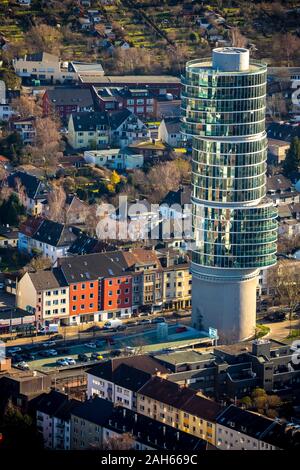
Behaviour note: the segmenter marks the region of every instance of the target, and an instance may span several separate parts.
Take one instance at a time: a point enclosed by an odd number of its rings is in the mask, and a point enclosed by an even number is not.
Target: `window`
[[[72,299],[74,301],[78,300],[77,299],[77,296],[73,296]]]
[[[86,285],[85,284],[81,284],[81,289],[85,289],[86,287]]]
[[[90,288],[94,288],[94,283],[90,283]]]
[[[76,305],[72,306],[72,310],[75,311],[76,311],[76,306],[74,306]]]

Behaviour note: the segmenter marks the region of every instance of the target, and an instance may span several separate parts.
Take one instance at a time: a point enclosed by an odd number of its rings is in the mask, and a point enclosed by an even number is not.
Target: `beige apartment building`
[[[137,412],[165,424],[205,440],[215,446],[216,438],[216,419],[221,411],[221,406],[209,399],[199,395],[190,388],[180,386],[175,383],[156,376],[147,382],[137,393]]]
[[[65,285],[57,269],[53,269],[53,271],[41,271],[33,273],[25,273],[18,283],[17,287],[16,302],[17,307],[24,310],[34,312],[37,323],[41,324],[45,321],[60,324],[63,318],[69,317],[69,287]]]
[[[180,264],[171,266],[163,269],[163,273],[162,280],[163,278],[162,286],[163,306],[167,309],[182,309],[190,307],[191,303],[191,297],[192,277],[189,270],[189,263]]]

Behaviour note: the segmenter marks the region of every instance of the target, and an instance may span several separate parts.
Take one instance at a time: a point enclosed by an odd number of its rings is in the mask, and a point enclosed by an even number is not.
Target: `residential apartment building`
[[[222,409],[216,402],[200,396],[190,388],[182,387],[174,383],[159,377],[153,377],[138,391],[137,398],[137,412],[170,426],[205,440],[215,446],[216,438],[216,419]]]
[[[154,250],[147,250],[139,248],[123,252],[128,268],[132,273],[133,299],[133,310],[134,312],[138,310],[141,305],[145,310],[156,311],[160,311],[162,307],[162,287],[163,275],[160,262]]]
[[[26,82],[31,83],[31,80],[37,80],[43,83],[60,84],[70,84],[75,82],[81,77],[84,79],[88,79],[88,77],[99,78],[105,74],[100,63],[88,63],[73,61],[61,61],[58,56],[44,52],[39,52],[32,54],[27,54],[23,57],[18,57],[13,59],[13,66],[16,73],[18,75]]]
[[[33,145],[35,144],[36,134],[36,127],[35,129],[36,118],[32,116],[33,117],[24,118],[16,117],[12,117],[9,124],[11,129],[19,134],[21,138],[24,145]]]
[[[89,112],[94,112],[94,106],[93,99],[89,89],[69,88],[55,88],[46,90],[43,96],[42,101],[43,112],[45,116],[53,113],[57,114],[64,123],[67,123],[69,117],[72,113]]]
[[[237,399],[249,395],[257,387],[265,389],[269,393],[280,393],[298,389],[300,381],[300,367],[292,361],[293,351],[289,345],[273,340],[256,340],[247,342],[219,346],[215,348],[213,352],[201,353],[194,351],[180,351],[168,354],[154,355],[160,362],[171,371],[167,379],[182,385],[189,386],[196,390],[220,401],[228,398]]]
[[[27,213],[35,216],[41,214],[43,209],[43,202],[47,196],[49,191],[49,188],[46,182],[35,176],[30,174],[23,171],[16,171],[7,176],[6,184],[15,191],[24,206],[25,206]]]
[[[119,111],[113,112],[110,116],[110,120],[111,142],[114,146],[123,148],[133,143],[146,140],[150,138],[149,130],[143,121],[137,116],[127,109],[124,109]]]
[[[24,79],[30,79],[50,82],[51,83],[57,83],[72,82],[76,77],[73,71],[68,69],[68,63],[64,63],[55,55],[44,52],[40,52],[32,54],[27,54],[23,57],[13,59],[13,66],[16,73],[18,75]]]
[[[280,434],[281,427],[277,422],[266,417],[249,411],[243,410],[233,405],[231,405],[222,412],[217,419],[216,434],[216,447],[221,450],[279,450],[277,442],[276,435]],[[275,432],[275,440],[274,437],[274,430]]]
[[[166,143],[172,147],[178,147],[180,144],[182,137],[181,138],[180,128],[181,124],[180,121],[180,117],[169,117],[163,119],[160,124],[158,130],[158,137],[162,142]]]
[[[143,167],[144,160],[143,155],[134,153],[129,151],[128,147],[120,150],[119,148],[115,149],[91,150],[84,152],[84,158],[87,163],[93,164],[98,166],[102,166],[110,169],[121,170],[129,170]]]
[[[126,108],[134,114],[141,117],[146,118],[150,117],[154,115],[154,99],[151,93],[148,88],[122,88],[117,91],[116,95],[119,100],[119,108]]]
[[[110,141],[108,116],[106,112],[85,112],[81,113],[71,113],[68,123],[68,143],[75,149],[99,149],[107,147]]]
[[[59,450],[70,450],[70,420],[72,411],[82,403],[74,399],[70,400],[67,395],[55,390],[51,390],[48,394],[44,393],[39,397],[34,405],[34,407],[36,414],[36,423],[38,432],[42,435],[43,442],[46,449]]]
[[[192,277],[190,273],[190,268],[189,263],[185,263],[163,268],[163,307],[166,309],[182,309],[187,308],[191,306],[191,297],[192,281]]]
[[[66,282],[70,287],[70,323],[79,323],[89,321],[106,321],[107,319],[120,317],[126,318],[132,314],[132,283],[130,273],[125,273],[127,266],[122,252],[114,251],[116,252],[98,253],[61,259],[57,262]]]
[[[59,257],[66,256],[69,248],[76,238],[79,232],[76,228],[50,220],[41,218],[39,218],[35,221],[29,219],[21,225],[19,233],[19,240],[18,247],[20,251],[25,251],[30,254],[37,254],[50,259],[54,264]]]
[[[133,410],[137,410],[137,393],[142,386],[155,375],[166,376],[168,369],[154,358],[147,355],[139,355],[132,357],[127,357],[111,359],[95,366],[87,370],[87,397],[90,398],[97,396],[112,401],[115,405],[120,405]]]
[[[17,284],[16,301],[17,307],[26,311],[31,312],[35,315],[35,319],[37,326],[44,326],[44,321],[61,324],[62,320],[69,317],[69,288],[64,281],[59,270],[55,268],[51,271],[41,271],[32,273],[28,272],[24,274]]]
[[[179,448],[184,451],[193,451],[197,452],[206,449],[206,445],[205,441],[175,429],[169,426],[161,424],[149,418],[121,406],[114,407],[112,403],[106,400],[97,397],[92,400],[88,400],[80,406],[75,408],[71,415],[71,450],[92,450],[109,449],[111,440],[121,438],[123,434],[130,434],[130,438],[127,439],[128,449],[139,450],[154,450],[175,451]]]

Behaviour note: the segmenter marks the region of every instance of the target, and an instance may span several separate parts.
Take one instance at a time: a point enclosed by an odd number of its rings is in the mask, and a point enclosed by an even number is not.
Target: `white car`
[[[69,364],[67,360],[65,359],[61,359],[57,360],[56,364],[59,366],[68,366]]]
[[[56,350],[52,349],[51,348],[48,352],[49,355],[52,356],[57,356],[57,354],[58,354]]]
[[[48,347],[52,347],[56,345],[56,342],[54,341],[47,341],[49,342],[45,342],[41,345],[44,345],[42,346],[46,348]]]
[[[19,347],[13,347],[9,349],[9,353],[11,354],[14,354],[21,351],[21,348]]]
[[[22,361],[16,365],[16,367],[22,370],[28,370],[30,369],[28,364],[24,361]]]
[[[65,360],[67,361],[69,365],[76,365],[76,363],[75,359],[71,358],[66,358]]]
[[[135,350],[136,349],[130,346],[126,346],[125,351],[130,354],[134,354]]]
[[[90,343],[85,343],[85,346],[89,348],[96,348],[97,347],[96,343],[92,342],[88,342]]]

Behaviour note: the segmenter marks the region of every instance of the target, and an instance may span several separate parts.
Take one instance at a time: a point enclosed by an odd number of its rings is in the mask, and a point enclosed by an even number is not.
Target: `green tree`
[[[240,401],[241,404],[245,406],[246,409],[248,409],[252,407],[252,401],[250,397],[248,396],[244,396],[246,397],[243,397]]]
[[[3,436],[3,442],[1,446],[2,449],[11,449],[29,451],[37,450],[42,447],[42,441],[31,419],[28,415],[20,413],[22,412],[10,403],[7,404],[3,418],[0,422],[0,431]]]
[[[8,224],[11,226],[18,226],[20,218],[20,216],[25,214],[25,210],[24,206],[20,202],[18,196],[15,194],[11,194],[7,200],[3,200],[0,206],[0,222],[3,224]]]
[[[22,153],[23,145],[22,139],[19,133],[15,132],[13,132],[8,135],[0,140],[0,153],[7,157],[7,158],[11,159],[12,163],[17,164],[19,164]]]
[[[300,165],[300,139],[297,137],[292,140],[291,145],[288,151],[285,159],[283,163],[283,167],[284,173],[287,177],[293,173],[297,172]]]

